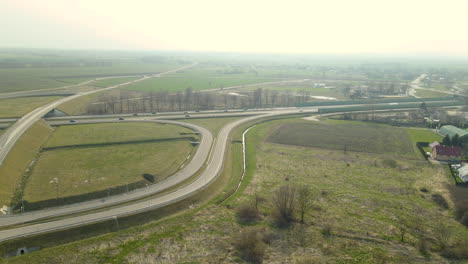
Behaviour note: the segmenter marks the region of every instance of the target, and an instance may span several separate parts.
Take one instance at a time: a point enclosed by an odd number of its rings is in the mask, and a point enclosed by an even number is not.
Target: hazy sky
[[[174,50],[228,51],[241,52],[333,53],[427,53],[461,55],[468,55],[468,0],[310,0],[306,1],[292,0],[233,0],[229,1],[219,0],[83,0],[0,0],[0,47],[66,48]]]

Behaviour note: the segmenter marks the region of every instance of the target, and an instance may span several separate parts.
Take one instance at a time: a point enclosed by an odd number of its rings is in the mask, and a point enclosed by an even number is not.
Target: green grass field
[[[8,155],[0,168],[0,206],[5,205],[9,206],[16,189],[21,181],[22,176],[31,163],[38,155],[40,146],[46,141],[48,137],[52,134],[53,130],[42,121],[38,121],[19,139],[15,146]]]
[[[413,129],[409,128],[407,130],[413,143],[420,142],[427,142],[431,143],[435,141],[442,141],[443,137],[439,135],[428,129]]]
[[[237,78],[229,77],[194,77],[190,78],[182,77],[178,78],[172,77],[163,77],[161,78],[155,78],[147,80],[122,88],[126,90],[147,91],[184,91],[185,89],[190,87],[195,90],[216,89],[225,88],[230,86],[234,86],[267,82],[274,81],[276,79],[256,78],[249,78],[241,77]]]
[[[60,87],[68,85],[68,83],[61,81],[21,74],[13,70],[0,70],[0,93],[15,92],[20,91],[41,89],[54,88]]]
[[[179,140],[177,141],[97,147],[89,148],[61,149],[43,152],[40,157],[26,185],[24,199],[29,202],[33,202],[87,193],[144,180],[143,174],[150,174],[155,176],[155,182],[158,182],[173,174],[193,150],[189,140]]]
[[[0,99],[0,118],[11,117],[21,117],[31,111],[41,106],[46,104],[57,100],[62,97],[56,96],[43,96],[41,97],[25,97],[6,99]]]
[[[44,145],[44,147],[51,147],[71,145],[92,144],[145,140],[180,137],[180,133],[185,133],[192,132],[191,130],[183,127],[167,124],[145,123],[132,123],[125,122],[121,123],[86,124],[81,125],[59,126],[50,138]]]
[[[30,202],[35,202],[60,197],[64,197],[102,190],[143,180],[143,174],[147,173],[155,176],[155,182],[161,181],[174,173],[185,160],[195,149],[190,143],[192,139],[179,134],[193,131],[179,126],[165,124],[143,123],[105,123],[103,124],[89,124],[58,127],[47,142],[43,145],[44,149],[32,171],[26,185],[24,199]],[[138,144],[134,141],[155,140],[163,140],[159,142],[142,142]],[[51,147],[60,147],[57,149],[46,149]],[[167,142],[163,139],[175,139]],[[122,143],[117,145],[113,143]]]
[[[325,148],[330,149],[367,152],[385,154],[391,156],[402,156],[414,158],[414,153],[410,138],[404,129],[397,128],[390,126],[364,122],[333,120],[328,120],[325,122],[314,122],[302,120],[295,120],[279,125],[268,138],[269,142],[282,144]]]

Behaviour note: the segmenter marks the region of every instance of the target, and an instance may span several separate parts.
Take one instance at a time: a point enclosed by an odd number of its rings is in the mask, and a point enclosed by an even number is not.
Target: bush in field
[[[275,191],[272,196],[272,204],[273,206],[271,215],[275,224],[280,227],[286,227],[290,225],[294,220],[294,213],[296,202],[296,187],[289,185],[284,185]]]
[[[259,214],[257,209],[253,203],[251,202],[246,202],[241,204],[240,204],[237,209],[237,216],[240,222],[243,223],[250,223],[254,222],[259,219]]]
[[[448,203],[444,197],[442,195],[438,194],[433,194],[432,196],[432,200],[439,206],[444,209],[448,209],[449,207]]]
[[[235,239],[235,246],[240,255],[240,257],[246,261],[253,263],[262,263],[263,261],[266,245],[264,241],[263,234],[262,230],[257,227],[247,227],[238,234]]]
[[[396,161],[392,159],[386,159],[382,161],[382,164],[387,167],[394,168],[396,168],[398,165],[397,161]]]

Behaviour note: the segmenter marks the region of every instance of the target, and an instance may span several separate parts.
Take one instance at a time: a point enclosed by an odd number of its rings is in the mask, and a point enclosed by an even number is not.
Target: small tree
[[[266,244],[263,240],[263,234],[258,227],[247,227],[238,234],[235,238],[235,246],[239,253],[241,258],[247,261],[254,263],[263,263],[264,253],[266,248]]]
[[[240,222],[243,223],[251,223],[256,221],[259,217],[258,211],[253,202],[246,202],[241,204],[240,204],[237,209],[237,216]]]
[[[283,227],[288,226],[294,220],[295,200],[296,192],[296,188],[293,186],[287,185],[282,186],[273,193],[272,199],[272,203],[273,207],[272,214],[274,220],[278,226]]]

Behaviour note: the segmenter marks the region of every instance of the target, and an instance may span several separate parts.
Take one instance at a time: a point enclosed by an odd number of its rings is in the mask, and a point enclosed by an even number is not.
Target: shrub
[[[444,209],[448,209],[449,207],[448,203],[444,197],[442,195],[438,194],[433,194],[432,196],[432,200],[440,207]]]
[[[240,222],[243,223],[252,223],[258,220],[259,216],[257,208],[255,208],[254,204],[250,202],[246,202],[244,203],[239,205],[237,209],[237,216]]]
[[[248,227],[240,231],[235,240],[235,246],[239,253],[240,257],[246,261],[253,263],[262,263],[263,261],[266,245],[263,239],[263,235],[261,231],[258,227]]]
[[[382,161],[382,164],[387,167],[394,168],[396,168],[398,165],[397,161],[396,161],[392,159],[386,159]]]
[[[282,227],[286,227],[290,225],[294,220],[294,214],[296,199],[295,200],[296,194],[296,187],[288,185],[284,185],[275,191],[272,196],[272,202],[273,208],[271,216],[272,216],[273,220],[277,226]]]

